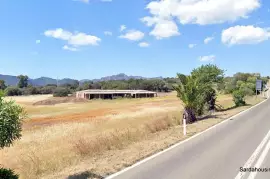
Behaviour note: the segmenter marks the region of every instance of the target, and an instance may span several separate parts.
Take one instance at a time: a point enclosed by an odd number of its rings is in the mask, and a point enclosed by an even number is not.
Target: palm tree
[[[195,78],[191,76],[186,76],[181,74],[177,74],[178,79],[179,77],[180,83],[172,88],[177,91],[177,96],[181,99],[184,104],[184,114],[188,123],[192,123],[196,121],[197,119],[196,115],[201,115],[203,112],[203,108],[205,104],[205,101],[204,92],[207,88],[207,85],[203,84],[200,84],[198,80]]]

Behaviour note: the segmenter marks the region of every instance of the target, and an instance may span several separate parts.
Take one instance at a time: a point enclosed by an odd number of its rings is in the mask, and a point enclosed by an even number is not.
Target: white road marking
[[[142,160],[129,167],[125,168],[124,169],[109,176],[104,179],[112,179],[132,169],[136,167],[153,159],[154,158],[159,156],[181,145],[209,131],[231,120],[232,119],[237,117],[243,114],[260,105],[267,101],[268,100],[265,100],[256,105],[231,117],[211,127],[207,129],[206,130],[194,135],[187,139],[178,143],[177,143],[170,147],[149,157]]]
[[[251,167],[251,166],[257,157],[258,155],[261,151],[265,145],[268,140],[270,136],[270,129],[269,131],[266,135],[262,141],[256,149],[248,160],[243,167],[243,168],[247,168]],[[244,177],[246,173],[247,172],[239,172],[237,176],[236,175],[235,179],[240,179]]]
[[[270,142],[269,140],[266,146],[263,151],[254,167],[256,168],[260,168],[268,153],[270,149]],[[255,178],[258,173],[259,172],[253,172],[249,175],[248,179],[255,179]]]

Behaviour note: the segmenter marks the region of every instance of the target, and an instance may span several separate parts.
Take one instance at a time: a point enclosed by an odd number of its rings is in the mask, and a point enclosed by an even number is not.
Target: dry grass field
[[[176,98],[176,93],[171,93],[168,95],[161,95],[157,98],[147,99],[128,99],[106,100],[96,100],[85,102],[74,103],[70,102],[52,105],[32,105],[38,101],[52,99],[50,95],[42,96],[16,97],[11,98],[24,107],[28,113],[28,117],[24,122],[23,127],[23,131],[21,140],[15,142],[12,147],[0,150],[0,163],[7,167],[15,169],[23,179],[48,178],[75,178],[83,175],[92,178],[101,178],[122,168],[130,165],[141,159],[165,148],[185,138],[182,134],[181,123],[181,119],[183,107],[179,99]],[[220,112],[213,113],[217,117],[199,121],[188,126],[188,137],[208,128],[237,113],[263,100],[262,98],[248,97],[247,102],[251,105]],[[226,109],[233,106],[232,96],[227,95],[220,95],[217,102]]]

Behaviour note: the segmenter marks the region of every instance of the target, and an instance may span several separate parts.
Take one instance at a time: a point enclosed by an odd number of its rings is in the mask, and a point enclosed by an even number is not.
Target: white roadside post
[[[183,116],[183,135],[186,136],[186,117],[184,113]]]

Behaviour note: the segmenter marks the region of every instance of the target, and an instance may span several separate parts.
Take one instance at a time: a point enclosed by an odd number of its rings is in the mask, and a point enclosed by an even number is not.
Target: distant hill
[[[87,81],[91,81],[98,82],[103,81],[120,80],[139,79],[162,79],[162,77],[149,78],[138,76],[129,76],[123,73],[120,73],[120,74],[109,76],[103,77],[99,79],[85,79],[78,82],[82,83]],[[50,84],[57,84],[57,79],[55,79],[47,77],[39,77],[41,78],[33,79],[29,79],[29,84],[30,84],[34,86],[44,86]],[[6,84],[10,86],[16,86],[18,82],[18,80],[16,76],[6,75],[1,75],[0,73],[0,79],[5,81]],[[75,82],[76,81],[75,79],[66,78],[58,80],[58,85],[67,84],[71,84]]]
[[[29,79],[29,84],[33,85],[34,86],[44,86],[48,84],[57,84],[57,80],[52,78],[44,77],[39,77],[41,78],[33,79]],[[4,80],[6,84],[7,85],[12,86],[16,86],[19,80],[18,80],[16,76],[6,75],[1,75],[0,73],[0,80]],[[64,79],[58,80],[58,84],[60,85],[69,83],[70,84],[74,83],[75,80],[73,79],[66,78]]]
[[[6,85],[11,85],[12,86],[17,85],[18,81],[17,77],[15,76],[5,75],[1,75],[0,73],[0,79],[5,81]]]
[[[145,77],[137,76],[129,76],[123,73],[121,73],[119,74],[110,76],[99,78],[101,79],[93,79],[92,81],[96,82],[99,81],[107,81],[122,80],[137,79],[146,79]]]

